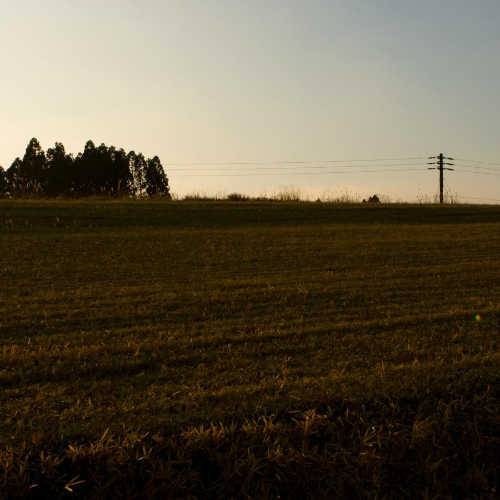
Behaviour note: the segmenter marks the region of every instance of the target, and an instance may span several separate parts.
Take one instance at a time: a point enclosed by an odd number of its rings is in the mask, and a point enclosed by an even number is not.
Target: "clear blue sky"
[[[414,199],[419,195],[434,195],[438,176],[433,172],[357,173],[326,175],[294,175],[292,170],[281,169],[279,175],[200,177],[200,173],[248,172],[248,166],[218,166],[220,162],[242,161],[331,160],[425,156],[442,152],[452,156],[500,163],[500,2],[496,0],[344,0],[277,1],[205,0],[126,1],[0,0],[0,57],[2,72],[0,83],[0,164],[7,168],[15,156],[22,155],[29,139],[35,135],[46,149],[58,140],[71,152],[81,151],[87,139],[141,151],[147,156],[158,154],[164,163],[174,192],[270,192],[291,185],[310,193],[349,190],[364,196],[373,192],[383,192],[395,198]],[[480,174],[452,172],[446,178],[450,189],[462,196],[500,199],[500,165]],[[175,170],[177,163],[216,163],[211,171]]]

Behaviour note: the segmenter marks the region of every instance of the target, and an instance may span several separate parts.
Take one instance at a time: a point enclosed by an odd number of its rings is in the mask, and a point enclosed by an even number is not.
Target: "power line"
[[[438,155],[433,157],[428,158],[438,160],[427,165],[437,165],[428,169],[430,170],[439,170],[440,203],[444,202],[443,190],[444,184],[444,170],[456,171],[459,173],[468,173],[485,175],[496,176],[500,176],[500,172],[491,172],[489,168],[467,165],[459,165],[457,169],[445,167],[445,165],[451,166],[455,166],[455,163],[445,162],[445,160],[457,161],[453,158],[444,156],[442,152]],[[462,197],[464,198],[475,199],[485,201],[491,201],[498,202],[500,200],[468,197]],[[472,162],[475,160],[458,160],[461,161],[467,161]],[[466,170],[466,168],[470,168],[473,170]]]
[[[482,171],[496,172],[496,173],[500,172],[500,168],[482,167],[483,166],[472,165],[468,165],[458,164],[457,166],[461,168],[470,168]]]
[[[304,175],[308,176],[315,175],[337,175],[359,173],[372,173],[395,172],[411,172],[422,173],[423,171],[419,168],[412,169],[386,169],[364,170],[351,171],[353,170],[335,171],[311,172],[274,172],[272,173],[268,172],[260,173],[262,172],[228,173],[221,173],[207,174],[203,173],[199,174],[180,174],[186,177],[232,177],[255,176],[265,176],[290,175]]]
[[[169,162],[168,165],[175,166],[220,166],[229,165],[227,166],[236,165],[271,165],[273,164],[278,165],[282,164],[299,165],[309,164],[313,163],[317,164],[324,163],[345,163],[368,162],[405,161],[426,159],[423,157],[407,157],[405,158],[383,158],[361,159],[339,160],[302,160],[298,161],[294,160],[277,160],[247,161],[217,162]]]
[[[456,161],[460,161],[476,163],[495,166],[500,166],[500,163],[483,161],[479,160],[472,159],[468,159],[456,158]]]
[[[330,165],[320,165],[310,164],[278,166],[252,166],[246,167],[246,169],[257,170],[283,170],[306,169],[311,169],[346,168],[353,169],[357,168],[376,167],[390,168],[397,167],[416,167],[420,166],[420,163],[398,163],[394,164],[381,164],[359,165],[348,164]],[[189,172],[206,171],[220,171],[221,168],[211,167],[205,167],[201,168],[170,168],[167,170],[176,172],[185,171]],[[228,170],[238,171],[238,168],[229,168],[227,166],[222,168],[228,172]]]
[[[459,173],[470,173],[482,175],[487,175],[499,177],[500,176],[500,172],[496,173],[483,171],[471,170],[465,170],[462,168],[458,168],[460,169],[454,169]]]
[[[197,166],[204,167],[217,167],[213,169],[218,169],[222,167],[239,166],[250,166],[261,169],[316,168],[341,168],[345,167],[354,168],[363,167],[366,165],[355,165],[355,163],[378,162],[390,162],[391,163],[380,165],[371,164],[370,166],[396,167],[397,166],[417,166],[421,163],[409,163],[397,164],[391,162],[397,161],[415,161],[425,159],[426,157],[413,156],[415,157],[357,159],[345,160],[266,160],[259,161],[205,162],[168,162],[167,167],[171,171],[181,171],[180,168],[169,168],[178,166],[183,167]],[[500,167],[500,163],[489,162],[470,159],[456,158],[455,161],[460,162],[476,163],[480,165],[459,165],[469,168],[485,170],[496,172],[497,168],[491,168],[480,166],[487,165],[495,167]],[[181,169],[192,171],[205,170],[209,169]]]

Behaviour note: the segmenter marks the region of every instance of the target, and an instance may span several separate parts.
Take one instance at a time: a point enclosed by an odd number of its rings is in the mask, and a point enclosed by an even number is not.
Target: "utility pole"
[[[443,196],[444,186],[444,176],[443,174],[444,170],[448,170],[452,171],[455,169],[445,167],[445,165],[453,166],[455,164],[446,162],[443,160],[454,160],[454,158],[444,156],[442,152],[437,156],[430,157],[427,159],[437,159],[437,162],[431,162],[426,164],[431,165],[437,165],[437,167],[428,167],[428,170],[439,170],[440,199],[440,204],[443,204],[444,200],[444,194]]]

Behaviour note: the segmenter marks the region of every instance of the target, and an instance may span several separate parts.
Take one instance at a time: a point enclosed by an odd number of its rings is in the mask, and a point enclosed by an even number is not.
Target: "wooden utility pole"
[[[443,204],[444,202],[444,170],[448,170],[452,171],[455,169],[445,167],[444,165],[448,165],[452,166],[455,164],[446,162],[443,160],[454,160],[454,158],[444,156],[442,152],[437,156],[427,158],[430,159],[437,159],[437,161],[435,162],[428,163],[428,165],[437,165],[437,167],[429,167],[428,170],[439,170],[439,175],[440,197],[440,203]]]

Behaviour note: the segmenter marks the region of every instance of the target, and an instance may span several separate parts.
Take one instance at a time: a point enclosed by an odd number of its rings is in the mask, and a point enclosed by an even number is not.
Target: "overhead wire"
[[[427,172],[421,161],[429,158],[426,156],[407,156],[409,157],[386,158],[368,158],[345,160],[276,160],[215,162],[211,161],[187,162],[172,162],[168,164],[168,171],[184,177],[245,177],[291,175],[298,176],[329,175],[340,175],[358,173],[362,174],[366,173]],[[459,173],[495,176],[500,176],[500,170],[494,167],[500,167],[500,163],[454,158],[454,171]],[[472,165],[468,163],[476,163]]]
[[[272,160],[250,161],[233,161],[229,162],[225,161],[197,162],[169,162],[169,166],[222,166],[257,165],[283,165],[285,164],[294,165],[317,164],[322,163],[346,163],[369,162],[404,161],[422,160],[427,158],[423,156],[413,156],[415,157],[395,158],[381,158],[363,159],[327,160]]]
[[[471,168],[480,171],[499,172],[500,172],[500,167],[498,168],[486,167],[474,165],[469,165],[459,164],[455,163],[454,165],[460,168]]]
[[[461,168],[457,168],[459,169],[455,169],[455,172],[462,173],[470,173],[482,175],[486,175],[498,177],[500,176],[500,172],[494,173],[495,172],[484,171],[472,170],[468,170]]]
[[[492,162],[484,161],[481,160],[469,159],[456,158],[453,160],[458,161],[469,162],[473,163],[477,163],[487,165],[496,166],[500,166],[500,163],[496,162]]]
[[[385,164],[356,165],[352,164],[342,164],[330,165],[326,164],[320,165],[311,162],[311,164],[295,165],[281,165],[275,166],[259,165],[246,167],[246,170],[284,170],[307,169],[321,169],[344,168],[354,169],[358,168],[377,167],[385,168],[402,167],[420,167],[422,163],[407,163]],[[169,171],[182,172],[182,171],[189,172],[222,170],[229,171],[237,171],[240,169],[227,167],[220,168],[214,167],[192,168],[169,168]]]
[[[184,174],[185,177],[230,177],[253,176],[274,176],[286,174],[289,175],[304,175],[308,176],[315,175],[335,175],[359,173],[403,172],[416,172],[421,173],[427,171],[420,168],[408,169],[393,169],[388,169],[352,170],[312,172],[295,171],[279,172],[247,172],[225,173],[215,173],[209,174],[205,173],[195,174]]]

